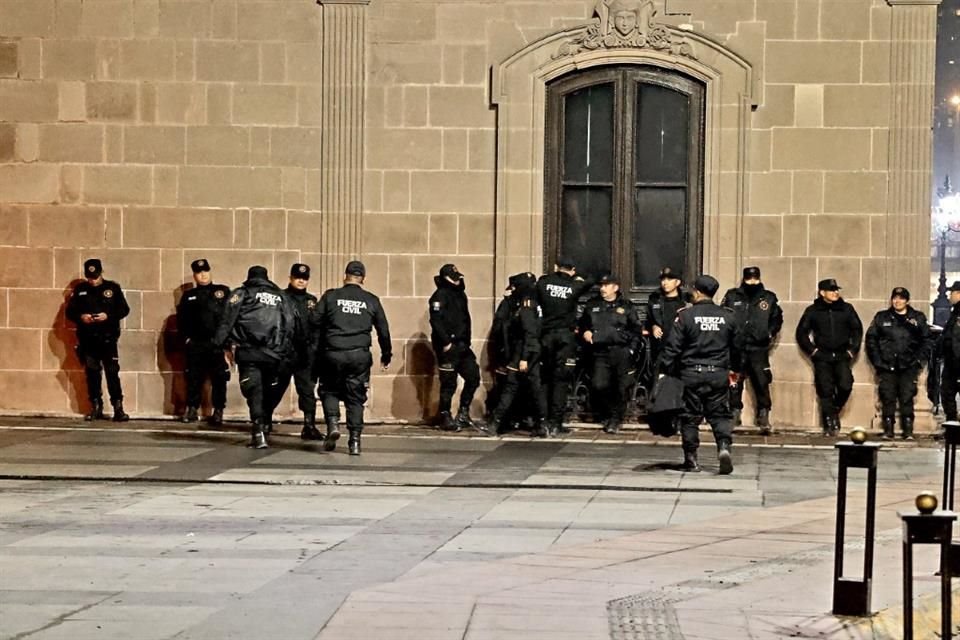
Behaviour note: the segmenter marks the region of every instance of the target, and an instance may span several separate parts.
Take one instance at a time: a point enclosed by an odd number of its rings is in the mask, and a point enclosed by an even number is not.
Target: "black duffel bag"
[[[665,375],[657,379],[652,392],[647,418],[651,430],[656,436],[671,437],[678,433],[679,417],[684,407],[683,399],[684,385],[680,379],[669,375]]]

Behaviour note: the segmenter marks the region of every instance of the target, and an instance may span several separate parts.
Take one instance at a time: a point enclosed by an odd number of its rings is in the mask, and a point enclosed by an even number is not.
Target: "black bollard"
[[[931,493],[923,493],[916,497],[918,512],[898,513],[903,522],[903,640],[913,640],[913,560],[912,545],[917,544],[936,544],[941,546],[940,568],[941,592],[941,640],[952,640],[952,601],[950,568],[951,546],[953,525],[957,518],[957,514],[951,511],[934,512],[937,506],[937,498]]]
[[[839,455],[834,574],[833,587],[833,613],[837,615],[870,616],[871,587],[873,570],[873,553],[875,533],[875,513],[878,452],[880,448],[879,444],[865,442],[866,432],[861,429],[856,429],[851,432],[853,442],[836,444]],[[867,468],[867,498],[866,502],[864,562],[862,579],[848,578],[843,577],[844,561],[844,544],[847,473],[848,468]]]

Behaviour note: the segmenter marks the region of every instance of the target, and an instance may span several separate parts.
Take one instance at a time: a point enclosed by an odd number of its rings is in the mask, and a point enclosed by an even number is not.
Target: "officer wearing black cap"
[[[957,394],[960,390],[960,281],[955,281],[949,288],[949,300],[952,306],[951,314],[943,329],[941,336],[939,349],[943,360],[943,365],[941,377],[941,403],[946,421],[958,421]]]
[[[583,279],[577,275],[574,261],[568,257],[559,257],[555,265],[554,273],[542,276],[537,283],[536,289],[542,316],[541,350],[540,357],[543,381],[542,388],[543,398],[540,402],[548,408],[546,427],[552,435],[571,431],[564,424],[567,402],[577,363],[577,345],[576,338],[577,310],[580,299],[593,286],[593,281]]]
[[[681,417],[681,432],[684,457],[683,470],[698,472],[699,425],[704,418],[711,425],[718,450],[719,473],[725,475],[734,471],[731,451],[733,430],[729,400],[729,378],[739,367],[740,357],[738,327],[733,312],[714,303],[713,298],[720,287],[718,281],[709,275],[701,275],[695,281],[693,287],[693,305],[679,311],[674,326],[661,352],[658,365],[661,374],[679,375],[684,384],[684,407]]]
[[[102,275],[103,269],[100,259],[90,259],[84,262],[83,271],[84,281],[76,285],[66,306],[66,317],[76,324],[78,341],[77,352],[79,358],[84,365],[88,394],[91,404],[91,412],[85,416],[85,421],[104,419],[101,380],[101,372],[105,375],[110,399],[114,409],[113,420],[119,422],[127,421],[129,417],[123,409],[123,394],[119,375],[118,342],[121,332],[120,321],[128,315],[130,310],[121,288],[116,282],[105,280]]]
[[[771,432],[769,416],[772,405],[770,387],[773,378],[769,358],[769,351],[783,325],[783,314],[776,294],[763,286],[759,267],[753,266],[744,268],[741,285],[727,291],[720,304],[733,310],[738,324],[742,342],[741,369],[738,373],[736,386],[731,389],[731,401],[734,427],[741,425],[742,399],[746,378],[750,381],[756,397],[756,415],[755,424],[764,435]]]
[[[392,359],[392,348],[387,318],[379,298],[362,288],[366,273],[365,265],[358,261],[351,261],[345,267],[344,286],[324,292],[318,304],[318,332],[320,336],[321,368],[321,396],[327,430],[324,448],[328,451],[333,451],[339,435],[340,401],[344,402],[349,436],[348,445],[349,455],[361,455],[361,436],[364,424],[364,409],[373,361],[371,353],[371,331],[376,328],[380,354],[381,371],[386,371]]]
[[[249,268],[245,282],[230,294],[226,310],[214,338],[214,343],[233,352],[238,367],[240,389],[247,401],[251,422],[251,448],[268,448],[267,435],[271,429],[273,412],[282,397],[279,393],[279,378],[293,361],[296,345],[301,339],[303,329],[295,306],[278,286],[269,280],[267,269],[258,265]]]
[[[224,313],[230,290],[227,286],[212,283],[211,266],[207,260],[202,258],[193,261],[190,266],[193,273],[194,287],[184,292],[177,307],[177,329],[184,341],[186,349],[186,367],[185,372],[187,397],[186,410],[180,421],[188,423],[197,421],[201,400],[202,387],[206,379],[210,378],[213,412],[208,421],[211,426],[221,426],[226,402],[226,388],[230,373],[229,368],[224,359],[220,345],[214,343],[214,337]]]
[[[428,301],[432,344],[438,363],[440,386],[438,426],[443,430],[457,431],[468,426],[485,433],[487,428],[472,421],[469,414],[472,401],[480,383],[480,372],[476,356],[471,347],[472,327],[463,275],[454,264],[444,264],[435,279],[436,290]],[[451,414],[452,399],[456,389],[458,376],[463,378],[464,385],[460,395],[459,408],[455,420]]]
[[[278,392],[281,397],[289,386],[292,374],[298,398],[298,405],[303,414],[303,426],[300,437],[305,440],[321,440],[325,437],[316,429],[316,407],[317,401],[315,390],[317,383],[315,362],[317,351],[317,298],[307,290],[311,272],[309,265],[297,263],[291,266],[288,286],[284,292],[294,304],[303,323],[302,342],[296,346],[296,356],[292,364],[292,370],[289,375],[284,371]]]
[[[863,334],[862,323],[854,307],[841,298],[840,288],[835,279],[823,279],[818,284],[819,298],[804,311],[796,330],[796,343],[813,361],[816,392],[819,400],[824,435],[836,435],[841,427],[839,415],[852,392],[854,380],[851,368],[861,345]]]
[[[914,400],[917,393],[917,379],[932,347],[932,336],[925,315],[909,305],[910,293],[905,287],[895,287],[891,294],[891,307],[876,314],[867,331],[865,342],[867,356],[875,369],[879,396],[882,408],[883,439],[894,438],[895,414],[899,407],[902,437],[906,440],[913,440]]]
[[[504,328],[506,364],[507,373],[497,404],[491,413],[491,418],[488,428],[496,433],[503,433],[501,422],[513,404],[523,378],[527,381],[536,406],[537,434],[546,438],[551,432],[543,422],[547,411],[544,396],[541,392],[540,334],[541,324],[537,301],[537,279],[533,273],[525,272],[510,277],[509,281],[512,292],[509,298],[509,311]]]
[[[672,330],[677,313],[689,303],[689,295],[682,287],[682,275],[670,266],[662,268],[659,277],[660,287],[650,294],[647,305],[645,328],[653,337],[652,346],[652,356],[655,361],[663,345]]]
[[[587,302],[579,322],[579,332],[584,341],[589,345],[593,355],[592,386],[596,401],[597,413],[603,420],[605,433],[618,433],[624,419],[629,392],[634,383],[635,365],[633,356],[642,338],[642,326],[637,309],[621,292],[619,279],[612,275],[605,275],[599,279],[600,294]]]

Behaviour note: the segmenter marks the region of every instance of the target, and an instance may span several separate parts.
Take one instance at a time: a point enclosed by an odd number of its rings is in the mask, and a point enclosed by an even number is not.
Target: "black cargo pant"
[[[308,361],[296,363],[290,375],[285,375],[280,381],[279,393],[281,398],[289,387],[291,376],[297,393],[299,409],[305,414],[316,414],[317,399],[315,390],[317,385],[317,376],[315,369],[314,359],[311,355]]]
[[[364,408],[367,398],[370,376],[373,360],[369,348],[359,348],[350,350],[336,351],[328,351],[324,353],[321,377],[321,399],[325,419],[340,419],[340,400],[345,404],[347,428],[351,431],[362,431],[364,424]]]
[[[541,353],[540,357],[542,382],[541,389],[541,397],[538,402],[541,408],[546,407],[546,417],[551,424],[561,425],[565,417],[571,386],[574,380],[577,362],[576,355],[576,338],[572,331],[566,329],[546,332],[541,338]]]
[[[208,345],[196,345],[188,344],[186,350],[186,368],[184,373],[186,381],[186,403],[188,407],[198,408],[201,403],[202,390],[205,380],[209,377],[211,384],[211,397],[213,408],[223,410],[226,405],[226,390],[231,371],[224,358],[224,353],[222,349],[217,349]]]
[[[731,389],[730,400],[733,409],[742,410],[743,406],[742,400],[746,379],[749,379],[756,398],[756,406],[757,410],[765,409],[770,410],[772,406],[770,388],[773,378],[769,360],[769,354],[766,349],[745,351],[742,358],[740,377],[736,386]]]
[[[683,451],[688,452],[696,452],[700,446],[699,426],[704,419],[710,424],[718,447],[724,443],[731,446],[733,430],[731,410],[729,404],[729,393],[728,370],[714,367],[685,367],[680,375],[684,385],[684,408],[681,414],[681,432]]]
[[[854,381],[852,370],[852,363],[848,354],[844,353],[816,352],[813,357],[815,389],[819,400],[822,417],[836,416],[841,412],[852,392]]]
[[[77,348],[77,354],[84,366],[88,395],[91,402],[102,402],[102,376],[105,375],[110,400],[112,404],[122,401],[123,395],[119,373],[120,369],[119,364],[117,340],[104,338],[88,338],[81,340]]]
[[[274,361],[241,361],[237,363],[239,375],[239,384],[241,392],[247,402],[251,423],[262,426],[272,422],[273,412],[283,395],[278,393],[279,381],[282,371],[281,363]]]
[[[455,343],[446,351],[436,351],[440,383],[439,412],[451,412],[452,399],[457,387],[458,376],[463,378],[464,383],[459,402],[460,411],[468,412],[475,394],[480,384],[480,371],[476,356],[469,344],[461,343]]]
[[[914,418],[914,400],[918,391],[917,384],[919,373],[918,367],[902,370],[895,370],[877,371],[878,394],[881,402],[883,418],[894,418],[898,407],[901,418]]]
[[[530,363],[526,372],[520,372],[516,367],[508,367],[501,383],[502,384],[496,406],[492,410],[492,418],[498,421],[503,419],[510,411],[514,404],[521,386],[525,383],[533,401],[535,418],[542,419],[546,416],[547,408],[544,402],[544,395],[541,388],[542,384],[542,365],[538,362]]]
[[[594,352],[591,383],[594,394],[594,413],[604,421],[614,421],[619,425],[624,419],[626,408],[634,382],[633,361],[629,350],[625,347],[612,347]]]
[[[960,364],[953,366],[945,363],[942,368],[940,390],[940,399],[945,419],[948,421],[956,421],[958,417],[957,394],[960,393]]]

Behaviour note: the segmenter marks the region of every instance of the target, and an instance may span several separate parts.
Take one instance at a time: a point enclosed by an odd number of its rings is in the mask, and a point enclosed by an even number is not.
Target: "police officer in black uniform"
[[[824,435],[836,435],[841,427],[839,415],[852,392],[854,380],[852,366],[861,345],[863,334],[862,323],[854,307],[841,298],[841,288],[834,279],[823,279],[818,284],[819,298],[804,311],[796,331],[797,344],[813,361],[816,392],[819,399]]]
[[[772,407],[770,388],[773,378],[769,358],[769,351],[783,325],[783,314],[776,294],[763,286],[759,267],[751,266],[743,269],[743,277],[740,286],[728,290],[720,304],[734,311],[742,340],[741,369],[738,373],[736,386],[731,389],[731,403],[733,411],[733,423],[735,427],[740,426],[745,380],[749,378],[756,397],[756,413],[755,424],[765,436],[771,432],[769,415]]]
[[[579,322],[579,332],[584,341],[590,346],[593,357],[593,364],[591,381],[597,408],[596,414],[604,417],[603,431],[613,434],[618,433],[624,419],[629,393],[634,383],[635,366],[634,355],[642,337],[642,326],[637,309],[620,291],[620,280],[612,275],[605,275],[599,280],[600,294],[587,302]]]
[[[380,358],[381,370],[386,372],[392,359],[392,347],[387,319],[379,298],[362,288],[366,272],[364,265],[358,261],[351,261],[345,267],[344,286],[324,292],[318,304],[318,327],[322,351],[321,396],[327,430],[324,449],[332,452],[339,437],[340,401],[344,402],[349,435],[348,446],[350,455],[360,455],[364,413],[364,409],[373,361],[371,353],[371,332],[375,327],[381,354]]]
[[[949,288],[949,300],[952,306],[951,314],[945,325],[941,335],[939,347],[943,362],[940,391],[941,397],[941,403],[946,421],[958,421],[957,394],[960,390],[960,281],[955,281]]]
[[[130,420],[122,404],[123,395],[119,373],[118,342],[121,332],[120,321],[128,315],[130,310],[121,288],[116,282],[105,280],[102,276],[103,269],[100,259],[90,259],[84,262],[84,281],[75,286],[66,308],[66,317],[76,324],[78,341],[77,354],[84,366],[88,393],[92,408],[85,417],[87,421],[104,419],[101,380],[101,372],[105,374],[109,396],[114,410],[113,420],[119,422]]]
[[[489,369],[493,377],[493,383],[486,396],[485,403],[485,412],[488,417],[492,414],[506,385],[508,374],[507,366],[509,361],[507,330],[511,313],[511,302],[510,298],[513,292],[513,288],[509,283],[495,311],[487,344],[487,349]]]
[[[533,273],[525,272],[510,277],[509,282],[513,291],[509,299],[509,313],[504,328],[506,344],[507,374],[497,405],[493,410],[488,428],[497,434],[504,433],[502,421],[513,404],[522,381],[526,381],[535,404],[536,434],[547,438],[551,432],[544,423],[547,411],[545,397],[541,391],[540,335],[541,324],[537,301],[537,279]]]
[[[278,286],[269,280],[267,269],[261,266],[253,266],[248,269],[247,280],[231,293],[223,318],[214,337],[214,343],[231,350],[238,366],[240,389],[247,401],[251,422],[251,447],[261,449],[269,447],[266,436],[272,423],[272,413],[281,399],[279,378],[289,367],[294,357],[295,346],[300,339],[302,330],[295,306]]]
[[[317,305],[317,298],[307,290],[311,273],[309,265],[298,263],[291,266],[289,284],[284,293],[294,304],[300,317],[304,331],[301,343],[296,346],[296,353],[292,366],[292,375],[298,398],[298,405],[303,414],[303,426],[300,437],[305,440],[321,440],[325,438],[316,427],[316,408],[317,400],[315,392],[317,384],[315,361],[317,353],[318,336],[316,330],[318,322]],[[279,395],[282,398],[290,384],[290,376],[285,373],[280,381]]]
[[[902,437],[906,440],[913,440],[914,408],[914,399],[917,393],[917,379],[932,347],[932,336],[925,314],[909,306],[910,294],[905,287],[895,287],[891,294],[891,307],[876,314],[867,331],[865,342],[867,356],[875,369],[879,396],[882,408],[883,439],[893,439],[895,428],[895,414],[899,406]]]
[[[472,421],[469,414],[471,404],[480,383],[480,371],[476,356],[471,347],[472,328],[463,275],[454,264],[445,264],[434,279],[436,290],[429,300],[429,314],[431,329],[431,341],[438,363],[440,387],[438,426],[443,430],[456,431],[469,427],[485,432],[487,428]],[[460,397],[458,412],[455,419],[451,415],[452,398],[456,390],[458,376],[463,378],[464,384]]]
[[[546,427],[551,436],[572,431],[564,425],[568,398],[577,367],[577,342],[576,337],[578,305],[581,297],[589,291],[593,284],[592,280],[585,280],[577,275],[574,261],[567,257],[561,257],[556,261],[554,273],[542,276],[537,283],[537,296],[542,314],[541,347],[540,355],[543,399],[539,402],[547,408]]]
[[[684,407],[681,417],[681,432],[684,460],[682,469],[695,472],[700,470],[697,455],[699,444],[699,425],[704,418],[711,425],[718,450],[719,472],[722,476],[733,472],[733,464],[731,452],[733,430],[729,400],[729,380],[739,366],[739,346],[736,321],[733,312],[714,303],[713,298],[719,288],[717,280],[708,275],[701,275],[693,282],[693,305],[679,311],[674,326],[661,352],[658,364],[661,374],[678,374],[684,384]]]
[[[199,259],[190,263],[195,287],[184,292],[177,307],[177,328],[184,341],[186,349],[186,367],[185,372],[187,397],[186,410],[180,421],[186,423],[197,422],[200,407],[202,387],[206,379],[210,378],[213,412],[208,421],[211,426],[221,426],[226,402],[226,389],[230,371],[219,345],[214,343],[213,339],[224,313],[230,290],[227,286],[212,283],[210,263],[205,259]]]
[[[674,321],[679,310],[690,304],[689,295],[682,287],[682,275],[669,266],[662,269],[659,276],[660,288],[651,293],[648,299],[645,327],[652,337],[653,357],[655,362],[674,325]]]

